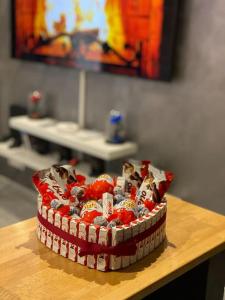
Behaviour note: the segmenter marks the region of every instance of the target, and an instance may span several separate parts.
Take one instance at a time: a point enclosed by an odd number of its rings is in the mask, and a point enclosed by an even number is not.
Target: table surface
[[[168,195],[167,240],[146,258],[120,271],[106,273],[90,269],[84,266],[75,263],[54,253],[37,240],[35,231],[36,219],[34,218],[0,229],[0,299],[89,299],[139,299],[159,288],[205,260],[217,254],[225,249],[225,217],[194,205],[172,196]]]

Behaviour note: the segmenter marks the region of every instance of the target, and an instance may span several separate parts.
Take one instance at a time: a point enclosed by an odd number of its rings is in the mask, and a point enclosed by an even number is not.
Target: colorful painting
[[[50,64],[59,64],[65,66],[88,70],[109,72],[152,79],[169,79],[171,75],[171,57],[175,23],[176,5],[173,1],[163,0],[41,0],[13,0],[13,56],[17,58],[40,61]]]

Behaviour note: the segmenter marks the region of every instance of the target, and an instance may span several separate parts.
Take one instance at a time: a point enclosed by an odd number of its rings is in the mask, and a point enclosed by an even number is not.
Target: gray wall
[[[225,110],[225,7],[224,0],[188,0],[181,8],[176,56],[176,69],[174,80],[170,83],[158,82],[127,78],[113,75],[88,73],[88,97],[87,118],[88,126],[92,128],[103,129],[106,114],[112,108],[120,109],[127,115],[128,130],[130,138],[138,142],[140,148],[138,158],[149,158],[160,167],[172,170],[177,175],[172,191],[173,193],[200,205],[225,214],[225,141],[224,136],[225,120],[224,116]],[[10,39],[9,0],[0,0],[0,7],[0,128],[1,132],[7,132],[7,113],[9,103],[25,103],[27,94],[32,90],[36,88],[44,91],[49,101],[52,114],[61,119],[76,120],[77,116],[76,98],[78,79],[78,74],[75,70],[66,69],[34,63],[27,63],[10,59]]]

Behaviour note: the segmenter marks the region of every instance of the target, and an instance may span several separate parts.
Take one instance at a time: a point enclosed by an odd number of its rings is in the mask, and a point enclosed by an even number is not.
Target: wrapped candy
[[[43,170],[35,173],[32,178],[34,184],[36,188],[41,195],[42,196],[43,204],[48,206],[53,199],[57,199],[63,203],[61,204],[69,204],[69,202],[68,198],[64,196],[64,192],[62,188],[60,187],[58,183],[52,175],[51,171],[48,168],[47,170]]]
[[[104,175],[99,176],[93,183],[88,186],[86,193],[86,198],[93,199],[97,199],[95,200],[101,199],[104,193],[109,193],[113,194],[114,183],[113,178],[106,174],[102,174]]]
[[[150,161],[143,161],[129,160],[123,164],[123,176],[126,180],[126,184],[125,191],[129,193],[131,189],[133,186],[137,188],[139,188],[140,187],[145,176],[148,175],[148,168],[150,164]]]
[[[149,165],[149,169],[148,167],[149,172],[144,179],[138,191],[136,199],[137,203],[137,205],[144,203],[146,199],[152,200],[153,201],[157,203],[159,203],[168,189],[172,181],[174,176],[173,176],[172,172],[164,171],[158,169],[151,165]]]
[[[122,201],[114,206],[114,211],[113,213],[108,219],[109,222],[115,220],[115,219],[119,219],[120,220],[122,224],[128,224],[132,221],[136,219],[137,211],[136,204],[134,203],[136,202],[131,199],[126,199]]]
[[[80,217],[81,215],[82,220],[88,223],[93,223],[93,221],[96,217],[101,216],[102,216],[102,208],[100,204],[96,201],[94,200],[90,200],[85,203],[84,204],[81,210]]]
[[[53,165],[50,171],[53,177],[57,182],[62,189],[65,189],[66,185],[74,182],[77,182],[75,167],[70,165]]]
[[[52,208],[57,209],[62,205],[62,202],[61,201],[57,199],[53,199],[52,201],[51,199],[50,205]]]

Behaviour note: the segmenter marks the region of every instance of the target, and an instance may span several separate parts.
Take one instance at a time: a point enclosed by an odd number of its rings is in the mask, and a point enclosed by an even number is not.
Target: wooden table
[[[166,299],[171,299],[168,293],[173,288],[171,284],[177,283],[175,290],[179,290],[180,283],[186,274],[191,274],[185,280],[196,277],[195,281],[200,291],[200,285],[206,288],[201,280],[207,276],[209,281],[210,260],[218,254],[225,250],[225,217],[194,205],[172,196],[168,196],[168,211],[167,240],[152,254],[128,268],[115,272],[104,273],[79,265],[52,252],[37,240],[35,232],[36,222],[34,218],[0,229],[0,299],[89,299],[140,299],[152,293],[151,299],[163,299],[160,293],[166,293]],[[190,290],[191,282],[187,289]],[[220,254],[220,266],[222,266]],[[173,299],[177,299],[173,293]],[[204,299],[199,297],[195,299]]]

